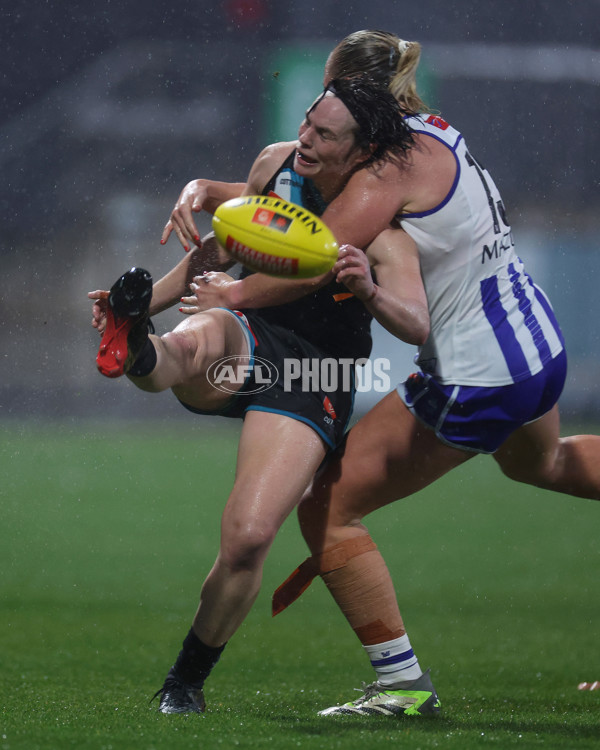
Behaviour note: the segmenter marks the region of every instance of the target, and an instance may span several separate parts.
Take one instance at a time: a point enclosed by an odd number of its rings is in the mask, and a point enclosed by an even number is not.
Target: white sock
[[[373,667],[377,675],[377,680],[384,685],[391,686],[395,683],[415,680],[422,675],[418,661],[412,649],[408,636],[405,634],[399,638],[378,644],[364,646]]]

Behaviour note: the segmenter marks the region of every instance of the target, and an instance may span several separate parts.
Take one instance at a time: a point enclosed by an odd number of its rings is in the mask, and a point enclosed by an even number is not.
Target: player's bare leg
[[[376,672],[377,680],[358,701],[326,710],[323,714],[430,714],[439,711],[439,701],[427,672],[423,674],[410,644],[398,606],[395,590],[385,562],[372,541],[361,519],[369,513],[400,498],[410,496],[474,455],[441,444],[432,431],[423,427],[411,414],[394,391],[361,419],[348,435],[343,460],[337,458],[330,462],[323,474],[315,478],[311,491],[303,500],[299,512],[302,531],[313,554],[313,573],[319,573],[366,651]]]
[[[392,635],[403,633],[404,629],[387,569],[379,552],[360,540],[368,537],[368,530],[361,521],[366,515],[396,500],[413,494],[474,455],[446,446],[437,439],[432,431],[422,426],[410,413],[396,392],[392,392],[363,417],[349,432],[341,460],[341,453],[330,460],[323,473],[317,476],[298,510],[301,529],[313,556],[320,556],[318,569],[359,638],[366,645],[378,641],[377,630]],[[343,582],[347,572],[355,583],[364,576],[360,569],[365,566],[364,602],[354,600],[355,592],[345,588]],[[328,570],[328,551],[336,548],[349,550],[345,564],[332,571]],[[373,623],[372,613],[382,605],[389,613],[379,625]],[[377,589],[370,593],[374,580],[373,570],[377,570]],[[336,565],[339,555],[334,554],[332,563]]]
[[[210,645],[219,646],[229,639],[242,622],[253,603],[260,588],[263,562],[282,523],[296,506],[325,454],[324,444],[312,428],[302,422],[281,415],[251,410],[245,419],[239,446],[236,479],[222,517],[220,550],[216,562],[205,583],[198,612],[194,621],[194,630],[200,638]]]
[[[178,399],[187,405],[200,409],[217,409],[230,399],[229,395],[215,388],[206,378],[209,367],[222,357],[235,356],[246,357],[249,353],[247,336],[239,319],[230,312],[220,309],[213,309],[187,318],[172,331],[160,337],[150,334],[149,339],[155,351],[156,363],[151,372],[141,377],[127,374],[131,381],[140,389],[151,392],[158,392],[170,388]]]
[[[220,548],[216,561],[203,586],[200,604],[185,643],[161,690],[160,710],[164,713],[200,712],[204,710],[203,683],[218,660],[226,642],[240,626],[255,600],[260,588],[264,560],[283,521],[296,506],[325,454],[325,446],[312,428],[302,422],[275,413],[250,411],[245,418],[239,449],[235,483],[223,513]]]
[[[510,478],[546,489],[591,499],[600,499],[600,437],[595,435],[579,435],[559,438],[559,408],[556,404],[553,409],[537,421],[523,426],[507,439],[494,455],[503,472]]]
[[[315,478],[312,487],[299,508],[300,523],[307,542],[312,552],[318,554],[331,546],[366,533],[361,521],[366,515],[395,501],[413,494],[427,486],[452,469],[468,460],[474,454],[447,446],[439,441],[433,432],[413,417],[395,390],[379,402],[352,428],[342,449],[329,460],[324,471]]]

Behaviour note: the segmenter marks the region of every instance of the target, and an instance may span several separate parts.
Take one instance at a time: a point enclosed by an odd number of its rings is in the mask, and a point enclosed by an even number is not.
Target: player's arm
[[[164,228],[161,239],[162,244],[166,243],[172,231],[174,231],[186,252],[201,241],[193,214],[203,210],[212,214],[220,204],[232,198],[239,197],[244,189],[246,183],[231,183],[201,179],[197,179],[188,183],[182,191],[174,207],[169,220]]]
[[[426,295],[420,271],[419,259],[416,244],[403,229],[386,229],[369,245],[366,254],[351,245],[342,246],[338,260],[333,269],[339,282],[345,284],[364,304],[382,326],[403,341],[420,346],[425,342],[429,334],[430,322]],[[371,269],[375,275],[376,281],[372,278]]]
[[[353,174],[341,193],[330,203],[321,218],[333,232],[340,246],[345,244],[364,249],[382,232],[389,228],[397,215],[401,213],[406,202],[409,185],[408,175],[404,173],[404,167],[394,161],[386,163],[379,167],[371,167],[359,170]]]
[[[200,246],[195,246],[191,253],[183,257],[175,267],[153,285],[153,292],[150,307],[150,315],[155,315],[181,301],[183,295],[188,295],[195,278],[208,272],[222,272],[234,265],[234,261],[227,255],[217,242],[212,231],[203,238]]]
[[[196,246],[190,254],[184,256],[174,268],[153,284],[153,289],[149,312],[151,316],[159,313],[181,301],[183,295],[189,294],[194,278],[209,271],[217,271],[221,272],[231,267],[234,263],[221,248],[214,237],[214,233],[211,232],[203,238],[201,246]],[[94,301],[92,312],[92,325],[103,333],[106,323],[106,308],[109,292],[105,290],[96,290],[88,293],[88,298]]]

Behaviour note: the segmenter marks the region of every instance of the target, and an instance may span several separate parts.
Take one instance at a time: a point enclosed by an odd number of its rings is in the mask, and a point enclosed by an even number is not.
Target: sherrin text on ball
[[[232,199],[220,205],[215,212],[212,225],[218,242],[232,258],[254,271],[285,278],[311,278],[328,272],[337,260],[338,244],[332,232],[318,216],[299,205],[273,196],[256,195]]]

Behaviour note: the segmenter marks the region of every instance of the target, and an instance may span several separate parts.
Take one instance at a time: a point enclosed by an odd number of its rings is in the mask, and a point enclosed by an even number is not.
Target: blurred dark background
[[[157,277],[173,265],[183,252],[176,240],[159,245],[162,228],[183,185],[197,176],[242,181],[259,149],[274,139],[293,139],[302,112],[318,92],[325,55],[344,35],[361,28],[386,29],[423,44],[421,84],[427,100],[464,134],[472,152],[487,166],[502,191],[521,256],[549,295],[563,325],[572,367],[563,400],[563,415],[574,420],[600,417],[598,303],[599,156],[600,4],[595,0],[522,0],[518,3],[445,2],[430,0],[410,4],[386,0],[286,3],[279,0],[237,0],[169,3],[49,2],[17,2],[1,11],[2,73],[0,80],[0,200],[2,208],[0,306],[0,417],[182,416],[180,408],[170,396],[146,397],[123,382],[107,383],[95,372],[94,360],[98,339],[91,327],[87,289],[106,287],[131,264],[144,265]],[[394,359],[394,381],[406,375],[414,351],[379,334],[376,355]],[[177,321],[176,314],[168,313],[158,331]]]

